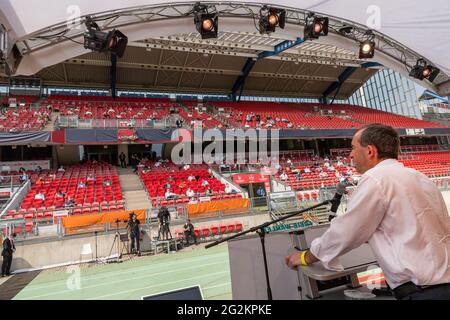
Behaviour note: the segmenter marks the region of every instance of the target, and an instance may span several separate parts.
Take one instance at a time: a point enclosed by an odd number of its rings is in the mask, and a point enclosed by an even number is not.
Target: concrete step
[[[139,176],[133,173],[133,169],[129,168],[124,169],[120,167],[118,171],[119,175],[119,180],[120,182],[126,209],[128,210],[141,209],[147,209],[151,207],[151,201],[146,193],[145,188],[140,180]]]

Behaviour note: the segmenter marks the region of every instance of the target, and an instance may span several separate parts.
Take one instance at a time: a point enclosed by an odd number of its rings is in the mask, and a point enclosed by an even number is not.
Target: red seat
[[[223,225],[220,225],[219,228],[221,234],[223,234],[227,233],[227,226]]]
[[[217,226],[211,226],[210,228],[212,236],[213,235],[218,235],[219,231],[219,227]]]
[[[235,226],[236,228],[235,224],[228,224],[227,228],[229,233],[231,233],[235,231]]]
[[[243,230],[243,226],[242,223],[238,222],[235,222],[236,231],[239,232],[241,232]]]
[[[201,230],[203,238],[204,237],[208,237],[210,232],[209,228],[205,227],[204,226]]]

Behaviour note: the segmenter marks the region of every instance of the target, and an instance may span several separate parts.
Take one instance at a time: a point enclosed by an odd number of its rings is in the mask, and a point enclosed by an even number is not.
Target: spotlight
[[[218,18],[216,14],[211,14],[197,13],[194,18],[194,20],[196,27],[197,31],[201,34],[202,39],[217,38],[218,30]]]
[[[86,21],[86,26],[88,30],[84,36],[84,48],[99,52],[110,52],[115,53],[118,57],[122,57],[125,51],[128,42],[128,38],[122,33],[118,30],[114,29],[108,32],[102,32],[97,24],[89,17],[88,17]]]
[[[277,26],[284,29],[285,25],[286,17],[286,10],[282,9],[265,6],[260,9],[259,30],[261,34],[274,32]]]
[[[415,66],[412,68],[409,74],[410,76],[420,80],[427,79],[431,82],[433,82],[440,72],[441,71],[437,68],[433,66],[427,64],[427,62],[423,59],[418,59]]]
[[[366,40],[360,43],[359,58],[362,59],[371,58],[374,56],[375,50],[375,42],[370,40]]]
[[[328,29],[329,19],[326,17],[315,17],[312,13],[307,16],[305,20],[304,37],[305,40],[310,39],[318,39],[320,35],[321,36],[327,36],[328,34]]]
[[[193,9],[194,15],[194,21],[197,30],[200,34],[203,40],[204,39],[217,38],[218,32],[218,13],[208,13],[208,7],[199,3],[196,3]]]

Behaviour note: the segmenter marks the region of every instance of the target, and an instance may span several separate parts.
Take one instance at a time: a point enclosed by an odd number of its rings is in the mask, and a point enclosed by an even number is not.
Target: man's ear
[[[368,145],[368,152],[369,156],[372,156],[370,157],[375,156],[373,157],[377,158],[377,151],[376,147],[372,145]]]

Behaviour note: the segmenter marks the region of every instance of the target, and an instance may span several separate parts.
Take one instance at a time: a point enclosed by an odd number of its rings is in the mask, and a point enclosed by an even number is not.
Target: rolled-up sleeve
[[[366,175],[360,180],[358,186],[349,199],[346,213],[333,219],[328,230],[319,238],[313,240],[310,249],[311,253],[321,261],[325,268],[332,270],[342,270],[343,268],[339,261],[338,257],[361,245],[367,241],[377,229],[383,218],[387,207],[386,200],[383,196],[383,191],[381,187],[373,177]]]

